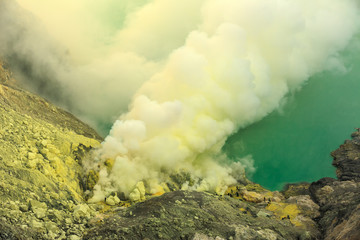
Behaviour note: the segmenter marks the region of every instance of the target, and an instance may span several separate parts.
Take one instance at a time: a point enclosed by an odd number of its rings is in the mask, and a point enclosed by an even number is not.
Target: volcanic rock
[[[344,144],[340,146],[341,147],[330,154],[334,157],[333,164],[337,169],[336,173],[339,180],[351,180],[359,182],[360,180],[360,133],[358,129],[357,131],[352,134],[352,140],[346,140]]]
[[[260,208],[254,207],[245,202],[234,199],[228,196],[222,197],[201,192],[181,191],[174,191],[152,199],[134,205],[128,208],[119,209],[108,217],[101,221],[94,224],[85,235],[83,239],[198,239],[298,239],[305,234],[291,224],[290,220],[280,220],[270,212],[266,215],[257,214]],[[249,209],[242,211],[239,209]]]
[[[0,172],[0,239],[65,239],[80,228],[83,223],[75,222],[77,215],[73,213],[76,207],[84,203],[83,194],[83,172],[81,161],[87,151],[100,144],[101,139],[94,130],[77,119],[72,115],[57,107],[40,97],[18,88],[5,64],[0,61]],[[68,223],[64,222],[65,217],[69,219]]]
[[[324,178],[311,184],[310,189],[311,194],[315,202],[319,204],[321,215],[317,220],[323,233],[324,239],[328,240],[337,239],[352,240],[360,239],[360,159],[360,134],[358,131],[352,134],[352,140],[346,140],[344,144],[340,146],[340,148],[332,152],[332,155],[334,159],[333,164],[337,169],[336,173],[337,173],[338,180],[330,178]]]

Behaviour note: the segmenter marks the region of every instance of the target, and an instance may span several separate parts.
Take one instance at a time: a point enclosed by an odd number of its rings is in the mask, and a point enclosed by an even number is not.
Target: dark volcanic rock
[[[298,230],[287,219],[283,220],[279,220],[267,215],[248,203],[227,197],[220,197],[201,192],[176,191],[167,193],[160,197],[154,198],[126,209],[121,209],[117,212],[104,220],[93,225],[85,235],[84,239],[192,239],[284,239],[288,240],[295,239],[305,239]]]
[[[328,234],[326,239],[339,239],[354,240],[358,240],[360,237],[360,217],[359,219],[360,213],[360,205],[358,205],[354,210],[354,211],[350,213],[349,217],[336,226],[332,231]]]
[[[334,158],[333,164],[337,169],[338,180],[331,178],[323,178],[316,182],[312,183],[309,189],[312,197],[319,205],[320,207],[321,216],[317,219],[325,240],[336,239],[342,239],[347,240],[351,239],[355,240],[360,239],[360,159],[360,133],[358,131],[352,134],[352,140],[348,140],[336,150],[331,153]]]
[[[304,182],[300,183],[298,183],[286,184],[281,192],[284,196],[286,198],[292,197],[293,196],[306,195],[310,195],[309,189],[310,185],[310,183]]]
[[[339,180],[349,180],[360,181],[360,133],[358,129],[357,132],[352,133],[352,140],[346,140],[344,144],[340,146],[341,147],[330,154],[334,157],[333,164],[337,169],[336,173]]]
[[[314,183],[310,188],[316,201],[320,206],[320,210],[322,214],[318,221],[319,224],[324,234],[324,239],[359,239],[360,237],[360,209],[359,211],[360,203],[360,183],[352,181],[326,181],[320,180]],[[352,238],[350,236],[356,237]]]

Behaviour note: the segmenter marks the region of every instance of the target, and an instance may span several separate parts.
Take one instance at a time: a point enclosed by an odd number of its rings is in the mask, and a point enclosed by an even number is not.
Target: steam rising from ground
[[[114,191],[122,191],[129,196],[139,195],[142,191],[142,181],[145,181],[147,190],[152,193],[163,191],[170,174],[183,171],[191,173],[194,183],[184,183],[184,188],[222,192],[226,186],[233,183],[242,164],[226,165],[219,163],[228,161],[220,151],[227,137],[239,129],[259,120],[278,107],[287,93],[298,89],[311,75],[329,68],[345,69],[336,57],[357,31],[359,22],[359,8],[354,0],[338,0],[330,2],[323,0],[279,0],[275,1],[261,0],[162,0],[144,1],[136,5],[125,0],[120,3],[108,0],[104,2],[121,10],[117,15],[117,26],[109,26],[103,22],[96,21],[87,14],[87,9],[99,5],[92,1],[83,0],[75,3],[68,1],[53,1],[64,7],[71,6],[75,14],[63,20],[75,25],[64,31],[69,34],[77,27],[84,26],[83,18],[90,24],[81,33],[74,31],[74,39],[68,39],[64,33],[53,36],[67,46],[72,63],[67,67],[54,66],[57,78],[68,90],[78,108],[89,105],[89,110],[82,110],[85,115],[108,119],[111,114],[121,110],[138,87],[128,111],[117,120],[90,165],[100,166],[100,179],[95,188],[94,201],[101,200]],[[48,27],[52,33],[59,19],[48,17],[54,14],[32,10],[40,17],[47,20]],[[19,1],[27,8],[40,9],[36,0],[28,1]],[[107,169],[103,164],[109,160],[113,161],[112,169]],[[100,38],[85,38],[94,35],[93,28],[99,31]]]
[[[221,147],[228,136],[238,129],[260,119],[279,106],[280,102],[287,93],[299,87],[309,76],[324,69],[328,66],[341,66],[335,56],[346,44],[356,29],[358,20],[357,12],[350,2],[337,2],[331,5],[323,1],[279,1],[275,3],[267,1],[206,1],[202,7],[202,21],[200,27],[190,32],[184,45],[171,53],[163,69],[157,73],[137,91],[129,111],[116,121],[109,136],[105,140],[102,147],[98,152],[98,160],[116,159],[111,173],[102,175],[95,196],[100,199],[110,192],[120,190],[129,195],[138,181],[147,180],[150,192],[158,192],[162,182],[166,182],[166,174],[183,169],[190,172],[196,180],[193,188],[200,190],[212,190],[222,192],[226,186],[234,182],[231,172],[231,168],[218,164],[216,159],[221,158]]]

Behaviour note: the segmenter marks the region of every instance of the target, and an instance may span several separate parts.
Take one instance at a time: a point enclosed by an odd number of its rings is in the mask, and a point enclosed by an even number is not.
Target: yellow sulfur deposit
[[[54,186],[46,184],[50,181],[58,184],[57,188],[66,190],[65,192],[71,196],[65,197],[79,201],[82,199],[82,186],[78,185],[83,173],[81,165],[81,161],[86,151],[100,145],[100,141],[96,139],[79,134],[65,127],[61,127],[63,121],[70,123],[69,114],[62,116],[62,112],[48,103],[44,105],[44,100],[25,92],[21,92],[6,86],[0,85],[1,92],[0,97],[1,102],[0,107],[0,146],[1,160],[0,165],[7,167],[12,167],[14,171],[27,172],[28,176],[28,181],[36,182],[40,179],[47,178],[42,185],[50,191],[53,191]],[[37,110],[42,107],[52,108],[52,116],[36,116]],[[12,177],[11,181],[15,184],[20,181],[21,175],[17,178]],[[33,185],[31,188],[38,187]]]
[[[288,219],[296,226],[302,226],[302,223],[296,219],[297,217],[301,212],[296,204],[291,204],[276,202],[270,202],[266,208],[266,209],[272,212],[278,217],[281,219]]]

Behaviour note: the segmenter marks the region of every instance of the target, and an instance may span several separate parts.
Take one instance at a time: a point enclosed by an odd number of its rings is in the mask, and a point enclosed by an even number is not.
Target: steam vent
[[[63,239],[190,240],[360,240],[360,104],[358,91],[360,87],[360,4],[354,0],[313,1],[295,0],[182,0],[121,0],[87,1],[54,0],[45,2],[40,0],[0,0],[0,239],[13,240]]]

